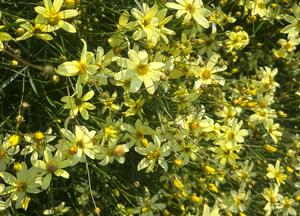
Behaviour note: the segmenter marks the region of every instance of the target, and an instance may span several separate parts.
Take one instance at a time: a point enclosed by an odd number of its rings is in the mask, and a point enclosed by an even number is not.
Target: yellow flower
[[[165,66],[165,64],[161,62],[152,62],[148,63],[148,53],[145,51],[141,51],[137,52],[133,49],[128,52],[129,59],[120,58],[116,60],[120,66],[124,66],[126,68],[114,75],[114,79],[124,81],[131,78],[130,88],[131,92],[137,92],[140,88],[143,82],[146,89],[150,94],[154,94],[155,90],[154,82],[159,81],[161,76],[163,73],[159,70]]]
[[[8,140],[9,145],[10,147],[14,147],[20,143],[20,139],[21,139],[20,135],[16,134],[14,134],[10,136]]]
[[[268,171],[267,176],[267,177],[271,179],[275,178],[278,184],[285,183],[284,181],[287,179],[287,175],[286,175],[281,172],[280,166],[280,162],[281,161],[277,160],[275,166],[275,168],[272,164],[268,164],[267,171]]]
[[[9,34],[5,32],[1,32],[1,28],[4,26],[0,26],[0,51],[3,51],[4,47],[3,43],[1,42],[4,41],[8,41],[12,39],[12,38]]]
[[[63,169],[71,165],[71,161],[67,159],[64,159],[62,154],[58,149],[53,157],[50,151],[50,150],[46,148],[44,152],[44,160],[37,160],[33,162],[33,166],[37,168],[38,169],[41,176],[43,176],[41,180],[42,184],[42,189],[47,189],[50,185],[52,179],[52,175],[55,174],[56,176],[60,176],[67,179],[69,178],[69,173]]]
[[[47,30],[50,31],[54,31],[60,28],[62,28],[66,31],[73,33],[77,32],[76,31],[76,28],[64,20],[70,18],[74,17],[78,15],[78,11],[73,9],[61,11],[60,10],[63,4],[64,0],[54,0],[53,5],[51,0],[43,0],[44,6],[45,7],[39,6],[38,6],[34,8],[38,15],[36,18],[36,23],[47,24],[49,29]]]
[[[25,20],[23,19],[17,19],[16,23],[22,23],[20,26],[26,30],[27,30],[23,35],[15,39],[18,41],[23,40],[25,40],[33,36],[35,36],[43,40],[48,41],[53,39],[51,35],[46,33],[47,31],[47,25],[38,23],[35,23],[34,27],[30,22],[25,22]]]
[[[90,52],[87,51],[87,45],[84,39],[80,40],[82,41],[84,45],[82,51],[81,56],[79,61],[75,60],[66,62],[58,66],[56,73],[62,76],[67,76],[67,77],[79,75],[79,80],[82,84],[86,84],[88,80],[90,75],[92,75],[96,74],[99,67],[95,65],[95,61],[94,54]]]
[[[278,151],[278,149],[274,146],[267,144],[263,146],[265,147],[264,148],[268,151],[273,153]]]
[[[220,192],[219,191],[215,184],[210,183],[209,185],[208,183],[208,188],[209,190],[215,192],[216,193]]]
[[[287,35],[290,37],[294,37],[298,35],[300,31],[300,24],[299,26],[300,20],[300,8],[299,6],[295,6],[293,9],[293,12],[294,16],[288,15],[287,13],[284,17],[284,20],[290,23],[290,24],[284,27],[281,31],[281,33],[289,34]]]
[[[282,132],[281,132],[277,129],[281,126],[277,123],[273,124],[273,119],[269,119],[271,120],[268,120],[264,122],[264,126],[268,133],[271,137],[275,144],[277,143],[279,138],[282,136]],[[264,136],[266,136],[265,134]]]
[[[178,18],[185,14],[183,22],[183,24],[185,24],[191,20],[192,18],[200,25],[205,28],[209,28],[209,23],[207,19],[205,18],[211,15],[211,11],[203,7],[203,3],[202,0],[176,0],[177,3],[169,3],[171,2],[166,3],[166,6],[170,8],[178,10],[176,14],[177,19]]]
[[[230,38],[226,40],[225,43],[227,47],[229,52],[231,52],[233,50],[240,50],[247,46],[248,45],[250,40],[249,37],[248,33],[244,31],[239,31],[237,32],[229,32],[225,34]]]
[[[184,189],[184,186],[182,182],[177,178],[176,177],[173,181],[174,186],[179,189],[182,190]]]

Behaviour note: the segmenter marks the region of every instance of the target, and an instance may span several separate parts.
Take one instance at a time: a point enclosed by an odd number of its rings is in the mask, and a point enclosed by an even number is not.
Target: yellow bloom
[[[81,55],[80,60],[75,60],[62,63],[64,64],[59,65],[57,70],[56,73],[62,76],[69,76],[67,77],[79,75],[78,76],[81,83],[86,84],[88,80],[90,75],[92,75],[96,74],[99,68],[96,64],[95,66],[95,61],[94,54],[90,52],[87,51],[87,46],[86,41],[82,39],[83,44],[84,44]]]
[[[176,177],[173,181],[174,186],[179,189],[182,190],[184,189],[184,186],[182,182],[177,178]]]
[[[30,22],[25,22],[25,20],[23,19],[19,19],[15,22],[19,23],[18,22],[22,23],[20,26],[26,30],[27,30],[23,35],[15,39],[18,41],[23,40],[25,40],[33,36],[35,36],[43,40],[48,41],[53,39],[51,35],[46,33],[48,29],[46,24],[35,23],[34,27]],[[24,22],[26,23],[23,23]]]
[[[250,41],[248,33],[244,31],[240,31],[236,32],[230,32],[225,35],[227,35],[229,39],[226,40],[225,43],[227,47],[229,52],[231,52],[233,50],[240,50],[242,49],[249,44],[249,40]]]
[[[4,47],[4,46],[2,42],[3,41],[8,41],[12,39],[12,38],[9,34],[5,32],[0,32],[0,46],[0,51],[3,51]],[[0,26],[0,30],[1,31],[1,28],[4,26]]]
[[[154,94],[155,90],[154,82],[159,81],[161,76],[163,73],[159,70],[165,66],[165,64],[161,62],[152,62],[148,63],[148,53],[145,51],[141,51],[137,52],[134,50],[129,50],[128,55],[129,59],[121,58],[117,59],[117,63],[122,66],[126,68],[117,73],[114,77],[116,80],[120,80],[124,81],[131,78],[130,88],[131,92],[137,92],[140,88],[143,82],[146,89],[150,94]]]
[[[16,134],[14,134],[10,136],[8,140],[9,145],[10,147],[14,147],[20,143],[20,139],[21,139],[20,135]]]
[[[78,11],[73,9],[61,11],[60,10],[63,4],[64,0],[54,0],[53,5],[51,0],[43,0],[44,6],[45,7],[39,6],[38,6],[34,8],[38,15],[36,18],[36,23],[47,24],[49,29],[47,30],[50,31],[54,31],[60,28],[62,28],[66,31],[73,33],[77,32],[76,31],[76,28],[64,20],[70,18],[74,17],[78,15]]]
[[[268,164],[267,171],[268,171],[267,176],[267,177],[271,179],[275,178],[278,184],[285,183],[284,181],[287,179],[287,175],[286,175],[281,172],[280,166],[280,162],[281,161],[277,160],[275,166],[275,168],[272,164]]]
[[[178,18],[185,14],[183,22],[183,24],[185,24],[191,20],[192,18],[200,25],[205,28],[209,28],[209,23],[207,19],[205,18],[211,15],[211,11],[203,7],[203,3],[202,0],[176,0],[177,3],[169,3],[171,2],[166,3],[166,6],[170,8],[178,10],[176,14],[177,19]]]

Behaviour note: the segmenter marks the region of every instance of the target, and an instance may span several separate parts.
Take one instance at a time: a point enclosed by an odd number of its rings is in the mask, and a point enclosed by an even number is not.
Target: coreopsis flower
[[[276,206],[276,210],[277,208],[279,212],[282,213],[283,216],[289,216],[287,215],[296,216],[297,214],[297,212],[295,208],[293,207],[297,207],[299,204],[295,202],[295,200],[286,196],[280,196],[279,199],[279,201]]]
[[[61,28],[71,33],[75,33],[76,32],[76,28],[74,26],[64,20],[77,16],[78,15],[78,11],[74,9],[64,10],[65,11],[60,11],[63,4],[64,0],[54,0],[53,4],[51,0],[43,0],[44,6],[45,7],[39,6],[38,6],[34,8],[35,10],[38,14],[35,21],[36,23],[45,24],[47,25],[47,31],[49,32],[54,31],[60,28]]]
[[[206,204],[204,204],[202,216],[220,216],[221,214],[219,212],[219,208],[216,206],[215,206],[211,208]]]
[[[282,170],[280,166],[280,162],[281,161],[277,160],[275,166],[275,168],[272,164],[268,164],[267,170],[268,171],[267,176],[267,177],[271,179],[275,178],[277,183],[280,185],[281,183],[283,184],[286,182],[283,182],[287,179],[287,175],[282,173]]]
[[[11,174],[7,172],[0,172],[0,176],[3,180],[8,186],[5,187],[0,194],[1,195],[10,195],[11,200],[16,201],[16,208],[22,208],[26,210],[28,206],[30,199],[30,198],[26,195],[31,193],[34,194],[41,192],[42,191],[38,188],[41,186],[38,182],[37,179],[38,175],[37,174],[37,170],[33,167],[27,169],[27,166],[25,162],[22,162],[22,169],[14,176]]]
[[[151,197],[149,191],[146,196],[146,197],[137,197],[138,207],[128,209],[128,213],[138,215],[136,214],[143,216],[151,216],[159,214],[159,212],[166,208],[166,204],[157,202],[159,198],[159,197],[157,194]]]
[[[117,98],[117,93],[116,91],[110,96],[109,92],[105,91],[107,92],[102,93],[99,98],[100,101],[103,105],[103,107],[101,111],[104,114],[106,111],[107,110],[114,112],[116,112],[120,110],[121,108],[121,106],[116,103],[115,102]]]
[[[94,54],[90,52],[87,51],[87,45],[84,39],[80,40],[82,41],[84,45],[82,51],[80,61],[76,60],[64,62],[64,63],[58,66],[56,73],[62,76],[68,76],[66,77],[74,76],[78,75],[79,79],[79,80],[82,84],[86,84],[89,79],[89,76],[96,74],[99,68],[96,64],[95,66],[95,61]]]
[[[236,119],[234,119],[231,124],[224,128],[224,133],[220,138],[220,142],[230,142],[234,145],[236,145],[238,143],[243,143],[244,141],[244,137],[248,135],[248,131],[245,129],[241,129],[242,125],[243,125],[243,121],[238,122],[238,120]]]
[[[147,41],[151,42],[155,45],[157,43],[159,36],[158,21],[159,21],[157,17],[155,16],[158,11],[158,5],[154,5],[154,6],[150,8],[147,3],[143,3],[143,9],[142,11],[135,8],[132,9],[131,12],[133,16],[136,20],[136,25],[140,26],[139,27],[133,34],[132,36],[134,40],[138,40],[145,37],[147,38]]]
[[[176,14],[176,18],[179,18],[184,15],[183,25],[184,24],[185,24],[191,20],[192,18],[200,25],[204,28],[208,28],[209,26],[209,21],[205,18],[211,15],[211,11],[205,8],[204,8],[202,0],[176,0],[177,3],[167,2],[166,5],[167,7],[178,10]]]
[[[37,131],[33,133],[28,133],[24,135],[24,139],[27,143],[27,144],[21,151],[21,155],[26,155],[31,154],[31,162],[35,160],[36,160],[43,155],[45,149],[47,148],[54,152],[55,148],[50,144],[48,144],[56,138],[56,136],[54,135],[52,135],[52,128],[48,128],[45,132],[39,131]]]
[[[276,208],[276,205],[279,199],[282,199],[282,195],[280,194],[279,193],[279,186],[277,185],[273,185],[275,186],[270,186],[269,188],[265,188],[262,194],[262,195],[267,202],[268,203],[264,206],[265,216],[267,216],[271,215],[272,211]]]
[[[47,34],[48,30],[47,25],[38,23],[35,23],[34,26],[29,22],[28,22],[24,19],[17,19],[17,21],[15,22],[19,23],[20,21],[20,27],[24,28],[26,31],[23,35],[15,39],[18,41],[23,40],[25,40],[33,36],[35,36],[43,40],[48,41],[52,40],[54,38],[49,34]]]
[[[213,130],[212,129],[213,122],[210,121],[208,117],[204,117],[204,112],[205,114],[204,108],[203,111],[201,113],[197,113],[195,112],[185,117],[185,119],[180,119],[183,117],[179,116],[177,118],[175,121],[176,121],[176,125],[180,126],[182,128],[193,137],[195,137],[199,138],[199,134],[200,135],[203,133],[207,133]]]
[[[231,52],[233,50],[240,50],[247,46],[248,45],[250,41],[248,33],[245,31],[240,31],[236,32],[229,32],[225,34],[229,37],[228,38],[225,42],[225,44],[228,50],[228,52]]]
[[[181,159],[182,160],[184,165],[188,164],[190,160],[195,161],[197,157],[197,153],[199,149],[198,149],[197,145],[196,145],[192,142],[188,142],[182,141],[182,143],[177,143],[177,142],[171,145],[170,145],[173,151],[179,154],[179,159]]]
[[[93,130],[89,131],[85,126],[77,126],[79,125],[75,126],[75,134],[70,131],[64,128],[60,130],[62,134],[63,138],[59,143],[56,148],[61,151],[63,154],[63,156],[67,155],[69,159],[73,160],[72,161],[72,164],[75,164],[80,161],[84,161],[86,157],[87,156],[93,160],[98,149],[97,148],[93,142],[93,139],[96,133],[97,132]]]
[[[70,109],[70,114],[71,118],[73,118],[78,115],[78,111],[84,119],[87,120],[89,119],[89,115],[88,110],[92,110],[96,109],[96,106],[91,103],[87,102],[88,101],[93,98],[94,94],[94,92],[95,91],[91,90],[84,95],[82,97],[82,88],[80,87],[76,94],[75,94],[72,96],[63,96],[65,97],[61,98],[61,101],[65,103],[63,107],[65,109]]]
[[[115,160],[122,164],[125,162],[125,155],[129,150],[127,144],[118,144],[119,139],[117,138],[115,139],[109,139],[107,145],[101,146],[99,150],[99,152],[96,156],[97,160],[101,160],[99,164],[103,166],[107,165],[109,163],[113,163],[114,159]]]
[[[274,124],[273,119],[269,119],[265,121],[264,120],[263,124],[268,133],[276,145],[277,142],[278,144],[278,139],[282,136],[282,132],[278,130],[280,127],[281,126],[277,123]],[[264,135],[265,136],[268,134]]]
[[[215,147],[213,150],[214,153],[216,153],[215,158],[216,159],[218,160],[221,166],[225,166],[228,163],[232,165],[234,165],[236,164],[236,160],[240,158],[239,157],[237,154],[240,150],[241,149],[241,145],[233,145],[232,142],[223,142],[219,144],[219,147]]]
[[[154,143],[149,143],[148,147],[144,148],[145,147],[136,147],[134,148],[136,152],[140,154],[145,156],[139,163],[137,167],[139,171],[143,169],[146,169],[145,173],[148,173],[154,171],[155,164],[158,162],[159,166],[163,168],[166,172],[168,169],[168,164],[166,160],[165,159],[171,152],[170,153],[170,148],[168,143],[166,143],[162,145],[161,144],[160,138],[156,136],[154,136]]]
[[[240,212],[244,212],[246,211],[248,206],[247,207],[247,203],[248,199],[249,201],[250,191],[246,192],[244,189],[240,189],[239,191],[232,190],[230,193],[229,197],[228,194],[225,194],[223,201],[226,206],[226,210],[236,214]]]
[[[299,26],[300,20],[300,5],[299,7],[298,5],[293,8],[293,12],[294,16],[288,15],[287,13],[284,17],[284,20],[291,24],[284,27],[281,31],[281,33],[289,34],[288,35],[288,37],[291,37],[298,36],[300,31],[300,24]]]
[[[0,172],[5,171],[6,169],[14,160],[13,156],[19,152],[19,145],[14,146],[10,146],[9,141],[8,143],[7,139],[2,140],[2,137],[0,137]]]
[[[123,113],[126,117],[130,116],[134,116],[134,115],[138,114],[139,117],[142,118],[143,110],[142,108],[144,104],[145,100],[141,97],[136,100],[136,101],[130,98],[126,98],[126,99],[124,103],[125,106],[130,107],[124,112]]]
[[[41,188],[43,189],[47,189],[50,185],[52,178],[53,174],[57,176],[60,176],[67,179],[69,178],[69,173],[63,169],[72,165],[71,160],[65,159],[63,158],[62,154],[58,149],[56,152],[54,156],[53,157],[49,149],[45,149],[44,152],[44,160],[37,160],[33,162],[33,166],[37,168],[39,175],[43,176],[41,180],[42,185]]]
[[[167,10],[168,9],[161,9],[163,10],[159,10],[156,14],[157,19],[158,17],[158,25],[157,27],[159,32],[159,36],[163,39],[165,43],[169,43],[167,42],[169,41],[167,35],[175,35],[175,32],[173,30],[169,29],[164,26],[166,24],[170,21],[172,20],[173,16],[167,16],[166,18]]]
[[[2,40],[3,41],[10,41],[12,39],[11,35],[5,32],[1,32],[1,30],[3,27],[4,26],[0,26],[0,51],[3,51],[4,47]]]
[[[154,87],[155,82],[159,81],[163,74],[160,70],[164,67],[165,64],[161,62],[152,62],[148,63],[148,53],[145,51],[141,51],[137,52],[131,49],[128,53],[129,59],[117,59],[117,63],[121,66],[126,68],[117,73],[114,77],[117,80],[124,81],[129,79],[131,80],[130,87],[131,92],[137,92],[140,88],[143,82],[146,89],[150,94],[154,94],[155,90],[155,85]]]
[[[124,137],[124,138],[128,138],[130,139],[129,146],[135,146],[133,145],[140,146],[146,146],[149,144],[147,138],[146,140],[146,136],[150,136],[155,134],[155,130],[154,130],[148,126],[148,124],[144,122],[144,123],[139,119],[138,119],[133,126],[127,123],[123,123],[120,128],[124,131],[128,131],[127,132]]]
[[[300,38],[296,36],[292,37],[289,37],[288,40],[284,39],[280,39],[276,42],[281,46],[281,50],[285,50],[283,51],[288,52],[290,53],[296,50],[298,44],[299,46],[300,42]]]
[[[96,85],[96,87],[98,87],[102,85],[107,85],[108,82],[107,81],[108,76],[112,74],[113,72],[109,69],[107,67],[111,62],[112,60],[105,55],[104,56],[104,51],[102,47],[98,47],[95,54],[95,65],[98,66],[97,73],[94,75],[90,77],[92,78],[88,81]]]
[[[247,161],[242,162],[238,162],[237,164],[239,168],[240,169],[235,170],[233,176],[236,180],[241,182],[241,186],[242,188],[248,184],[254,180],[252,179],[256,176],[256,172],[253,171],[254,165],[253,161],[245,160]]]
[[[223,86],[225,83],[225,79],[222,77],[215,74],[226,70],[227,68],[225,65],[221,67],[217,66],[216,66],[218,62],[219,56],[217,55],[213,55],[203,67],[197,66],[192,67],[192,72],[193,74],[197,79],[194,84],[194,89],[198,89],[203,85],[210,85],[214,83],[214,82],[219,84]]]
[[[274,92],[276,88],[280,86],[274,79],[274,78],[277,74],[278,73],[278,69],[277,68],[273,68],[273,69],[269,67],[265,66],[266,67],[260,67],[258,71],[257,72],[258,76],[260,80],[260,88],[263,90],[261,91],[272,90],[272,92]]]
[[[253,15],[257,15],[257,14],[261,17],[266,17],[268,15],[269,11],[269,10],[266,5],[268,4],[269,0],[255,0],[253,6],[253,8],[251,14]]]

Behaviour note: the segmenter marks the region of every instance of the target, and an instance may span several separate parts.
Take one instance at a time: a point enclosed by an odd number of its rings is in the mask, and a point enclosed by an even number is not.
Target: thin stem
[[[89,168],[87,160],[86,162],[87,175],[88,177],[89,189],[93,204],[95,209],[97,208],[94,198],[92,192],[91,182]],[[99,216],[101,215],[97,212],[95,213]]]
[[[43,67],[38,65],[33,64],[29,62],[14,54],[8,51],[7,50],[7,49],[2,50],[5,51],[3,52],[10,56],[22,63],[30,67],[40,71],[43,71]]]

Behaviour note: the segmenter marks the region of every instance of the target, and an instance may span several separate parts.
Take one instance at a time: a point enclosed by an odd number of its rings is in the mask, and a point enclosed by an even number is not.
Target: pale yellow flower
[[[203,7],[203,3],[202,0],[176,0],[177,3],[175,3],[167,2],[166,5],[167,7],[178,10],[176,14],[177,19],[178,18],[185,14],[183,22],[183,24],[185,24],[191,20],[192,18],[200,25],[205,28],[209,28],[209,23],[207,19],[205,18],[211,15],[211,11]]]
[[[47,30],[50,31],[54,31],[60,28],[62,28],[67,31],[72,33],[76,33],[76,29],[74,26],[64,20],[66,19],[74,17],[78,15],[78,11],[74,9],[67,10],[61,11],[60,10],[63,4],[64,0],[54,0],[53,4],[51,0],[43,0],[44,6],[45,7],[39,6],[38,6],[34,8],[35,10],[38,14],[35,21],[36,23],[47,24],[49,29]]]
[[[116,80],[120,80],[124,81],[128,79],[131,79],[130,88],[131,92],[137,92],[140,88],[143,82],[146,89],[150,94],[154,94],[155,90],[155,85],[154,87],[155,82],[159,81],[163,74],[160,70],[164,67],[165,64],[161,62],[148,62],[148,53],[145,51],[141,51],[137,52],[134,50],[129,50],[128,55],[129,59],[116,59],[119,65],[126,68],[117,73],[114,77]]]
[[[89,76],[96,74],[99,68],[96,64],[95,66],[95,61],[94,54],[90,52],[87,51],[87,45],[84,39],[80,40],[82,41],[84,45],[82,51],[80,60],[75,60],[62,63],[64,64],[59,65],[57,70],[56,73],[62,76],[74,76],[78,75],[79,77],[79,81],[84,84],[86,84],[89,78]]]
[[[23,40],[25,40],[33,36],[35,36],[43,40],[48,41],[52,40],[53,38],[51,35],[46,33],[48,30],[47,25],[43,24],[35,23],[34,26],[29,22],[27,22],[23,19],[19,19],[15,22],[18,22],[23,23],[19,26],[27,30],[23,35],[15,39],[18,41]]]
[[[267,171],[268,171],[267,176],[267,177],[271,179],[275,178],[278,184],[280,185],[282,182],[282,184],[286,183],[284,182],[287,178],[287,175],[282,173],[281,171],[280,162],[281,161],[277,160],[275,166],[275,168],[272,164],[268,164]]]
[[[4,26],[0,26],[0,51],[3,51],[4,47],[3,43],[1,42],[4,41],[8,41],[12,39],[12,38],[9,34],[5,32],[1,32],[1,28]]]

